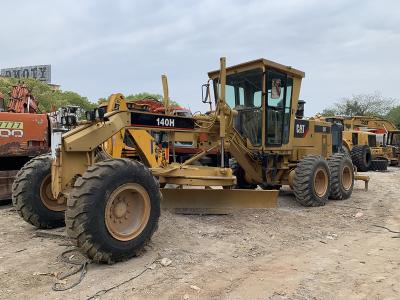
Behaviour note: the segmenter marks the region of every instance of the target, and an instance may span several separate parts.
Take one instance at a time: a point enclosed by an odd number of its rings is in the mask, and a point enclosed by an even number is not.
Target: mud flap
[[[176,213],[191,214],[226,214],[231,212],[235,209],[260,208],[273,208],[277,206],[278,190],[256,190],[234,189],[180,189],[166,188],[161,190],[163,197],[161,205],[162,209],[173,209]]]

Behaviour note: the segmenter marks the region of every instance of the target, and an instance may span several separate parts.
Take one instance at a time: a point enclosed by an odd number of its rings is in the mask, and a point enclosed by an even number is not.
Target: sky
[[[306,76],[303,80],[300,98],[306,101],[306,115],[312,115],[332,105],[340,99],[354,94],[380,92],[385,96],[399,99],[400,35],[400,0],[368,1],[338,0],[334,1],[294,0],[252,0],[156,1],[102,0],[62,1],[38,0],[34,1],[2,0],[0,4],[2,12],[0,18],[0,68],[46,64],[52,64],[52,82],[61,85],[61,89],[75,91],[93,101],[117,92],[127,95],[142,92],[162,93],[160,74],[168,74],[170,98],[195,111],[206,111],[208,106],[201,103],[201,85],[207,81],[207,71],[219,69],[219,57],[226,56],[228,66],[263,57],[304,71]]]

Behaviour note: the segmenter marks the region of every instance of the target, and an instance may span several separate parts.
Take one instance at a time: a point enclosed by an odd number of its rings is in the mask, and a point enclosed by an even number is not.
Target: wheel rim
[[[314,177],[314,190],[318,197],[322,197],[327,193],[328,185],[328,175],[325,169],[321,168],[320,168],[316,170]]]
[[[49,173],[44,179],[40,187],[40,197],[42,202],[44,206],[50,210],[55,211],[63,211],[67,208],[66,207],[64,203],[61,204],[57,202],[57,201],[53,196],[51,188],[51,176]]]
[[[353,173],[349,166],[345,166],[342,171],[342,175],[341,179],[343,188],[347,191],[351,188],[353,180]]]
[[[121,241],[128,241],[133,239],[139,235],[143,230],[148,222],[150,215],[150,211],[151,205],[149,196],[147,192],[141,185],[134,183],[128,183],[123,185],[122,185],[112,192],[108,200],[105,210],[105,221],[107,229],[114,238]]]

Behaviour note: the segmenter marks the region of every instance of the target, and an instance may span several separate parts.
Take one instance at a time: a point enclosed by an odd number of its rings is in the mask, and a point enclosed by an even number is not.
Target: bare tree
[[[326,116],[331,115],[354,116],[358,115],[361,116],[369,115],[385,117],[389,111],[394,107],[397,101],[394,98],[384,97],[382,95],[378,90],[376,92],[368,94],[361,94],[355,95],[348,97],[343,98],[331,108],[323,109],[325,110],[321,113]]]

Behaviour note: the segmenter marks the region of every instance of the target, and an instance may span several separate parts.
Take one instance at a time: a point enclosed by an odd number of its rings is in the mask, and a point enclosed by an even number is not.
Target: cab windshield
[[[267,69],[265,73],[262,68],[257,68],[250,70],[227,75],[226,80],[226,89],[225,96],[227,104],[238,112],[237,116],[234,120],[234,127],[243,137],[248,139],[253,146],[262,146],[263,127],[263,112],[265,115],[265,146],[277,146],[289,143],[289,136],[291,109],[292,103],[293,78],[282,72],[272,69]],[[218,97],[220,86],[219,82],[215,80],[214,83],[216,100]],[[265,113],[262,109],[262,99],[265,99]],[[265,97],[263,97],[263,91],[265,91]],[[265,88],[262,87],[265,81]]]
[[[400,146],[400,133],[390,133],[389,136],[390,137],[389,144],[393,146]]]
[[[262,128],[262,95],[263,73],[262,69],[254,69],[251,70],[229,75],[227,75],[226,80],[225,98],[228,105],[238,111],[238,115],[235,119],[234,127],[244,137],[249,139],[253,146],[261,146]],[[218,82],[214,82],[214,87],[218,87],[218,92],[220,89],[220,85]],[[218,95],[216,90],[216,100]]]

